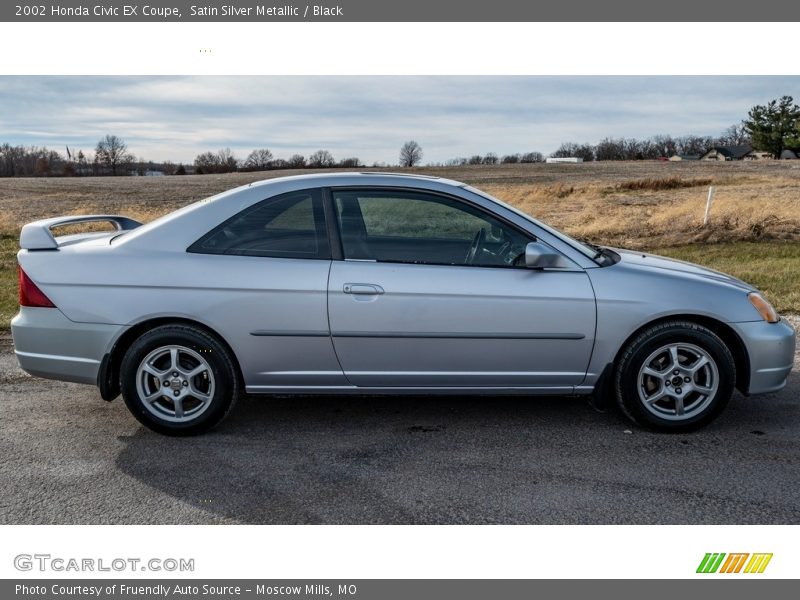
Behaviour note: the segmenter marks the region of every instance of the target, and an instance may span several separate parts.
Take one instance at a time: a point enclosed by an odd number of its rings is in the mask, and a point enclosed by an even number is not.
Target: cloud
[[[254,148],[269,147],[277,157],[326,148],[338,157],[357,156],[369,164],[376,161],[395,163],[401,143],[414,138],[424,147],[426,162],[492,151],[499,154],[536,150],[548,153],[564,141],[595,142],[606,136],[647,137],[661,133],[715,135],[745,117],[750,106],[787,94],[800,97],[800,77],[711,76],[661,77],[518,77],[370,76],[236,77],[232,76],[138,77],[37,76],[33,77],[0,77],[0,143],[75,147],[91,151],[99,138],[109,132],[125,138],[131,151],[144,159],[190,162],[200,152],[228,147],[242,157]]]

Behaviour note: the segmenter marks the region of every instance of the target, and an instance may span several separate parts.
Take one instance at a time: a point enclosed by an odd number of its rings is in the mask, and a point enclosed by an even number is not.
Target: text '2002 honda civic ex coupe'
[[[638,424],[659,430],[687,431],[708,423],[723,410],[736,387],[746,394],[775,391],[784,386],[793,364],[795,333],[755,288],[730,276],[691,264],[636,252],[598,247],[576,241],[484,193],[460,183],[433,177],[374,173],[347,173],[279,178],[241,187],[190,205],[145,225],[124,217],[103,215],[60,217],[29,223],[21,231],[19,256],[20,309],[11,326],[20,367],[32,375],[97,385],[106,401],[121,394],[134,416],[151,429],[168,434],[198,434],[222,421],[240,394],[357,394],[440,393],[556,395],[589,394],[602,389],[615,396],[623,412]],[[101,220],[113,222],[117,231],[53,236],[56,226]]]

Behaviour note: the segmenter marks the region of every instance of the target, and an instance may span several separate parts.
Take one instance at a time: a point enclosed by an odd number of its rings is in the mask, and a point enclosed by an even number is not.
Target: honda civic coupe
[[[465,184],[434,177],[373,173],[350,173],[279,178],[248,185],[202,200],[145,225],[121,216],[98,215],[58,217],[27,224],[21,231],[19,255],[20,310],[11,325],[19,365],[30,375],[96,385],[105,401],[121,395],[133,415],[147,427],[165,434],[184,435],[205,431],[223,421],[240,394],[364,394],[601,395],[615,398],[624,414],[640,425],[663,431],[687,431],[707,424],[723,410],[736,388],[749,395],[783,388],[792,367],[796,334],[756,289],[736,278],[698,266],[647,254],[584,244]],[[115,231],[55,236],[58,227],[93,221],[111,221]]]

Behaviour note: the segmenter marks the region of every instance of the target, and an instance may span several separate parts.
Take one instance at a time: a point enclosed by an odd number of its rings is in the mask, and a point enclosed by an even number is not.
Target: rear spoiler
[[[126,231],[134,229],[143,224],[127,217],[112,215],[78,215],[76,216],[67,216],[45,219],[29,223],[23,226],[20,236],[20,248],[32,250],[57,249],[58,243],[51,231],[53,227],[93,222],[109,222],[113,224],[117,231]]]

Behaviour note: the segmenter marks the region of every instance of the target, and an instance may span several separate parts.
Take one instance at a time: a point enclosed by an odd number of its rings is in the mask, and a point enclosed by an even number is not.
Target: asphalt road
[[[800,523],[800,374],[795,370],[785,391],[749,399],[737,394],[720,420],[698,433],[682,435],[654,434],[632,427],[614,410],[599,414],[578,398],[297,398],[242,400],[223,426],[201,438],[177,439],[159,436],[140,426],[128,413],[121,400],[105,403],[94,388],[31,378],[16,368],[9,336],[0,336],[0,524],[381,523],[631,524]]]

